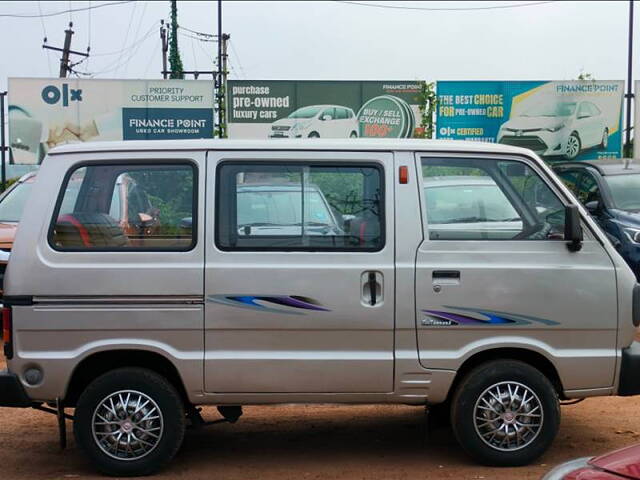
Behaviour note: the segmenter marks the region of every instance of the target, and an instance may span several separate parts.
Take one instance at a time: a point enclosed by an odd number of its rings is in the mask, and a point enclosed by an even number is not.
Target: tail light
[[[11,359],[13,357],[12,326],[12,312],[10,307],[2,307],[2,338],[4,345],[4,354],[7,359]]]

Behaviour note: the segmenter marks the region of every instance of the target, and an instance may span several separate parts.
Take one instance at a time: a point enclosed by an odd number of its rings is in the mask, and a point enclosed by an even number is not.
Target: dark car
[[[565,162],[554,164],[553,168],[556,173],[577,197],[605,232],[610,240],[630,266],[640,280],[640,167],[627,159],[608,159],[593,161]]]

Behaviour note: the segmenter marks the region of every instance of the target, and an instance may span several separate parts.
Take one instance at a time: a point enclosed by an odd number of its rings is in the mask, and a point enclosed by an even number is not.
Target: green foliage
[[[178,47],[178,36],[177,32],[178,28],[177,15],[177,4],[176,0],[171,0],[171,28],[169,34],[169,60],[171,73],[170,76],[171,79],[183,79],[184,75],[183,70],[184,70]]]
[[[345,173],[318,172],[309,174],[310,183],[314,184],[322,191],[332,208],[343,214],[359,214],[364,208],[363,201],[363,175],[360,173]]]
[[[0,183],[0,193],[4,192],[7,189],[12,185],[19,180],[20,177],[14,177],[16,178],[11,178],[6,180],[6,183],[3,189],[2,186]]]
[[[153,207],[158,209],[160,222],[165,232],[178,225],[183,218],[192,217],[193,201],[193,172],[191,168],[182,168],[173,170],[149,170],[133,171],[129,173],[140,189],[146,193]]]
[[[420,81],[420,92],[417,98],[418,106],[420,113],[420,131],[415,136],[419,138],[433,138],[434,128],[434,115],[437,102],[437,98],[435,90],[435,82]]]
[[[577,78],[577,80],[584,81],[595,81],[595,79],[591,73],[586,73],[583,71],[581,71]]]

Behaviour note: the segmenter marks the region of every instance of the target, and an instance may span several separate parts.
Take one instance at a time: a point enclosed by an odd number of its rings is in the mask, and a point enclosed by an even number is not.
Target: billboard
[[[213,107],[213,81],[175,80],[128,80],[9,78],[9,142],[14,163],[31,164],[40,163],[48,149],[60,144],[72,142],[115,140],[212,138],[214,130]]]
[[[622,106],[624,81],[438,81],[437,86],[438,100],[436,138],[494,142],[530,148],[548,161],[574,159],[579,160],[618,157],[622,155]]]
[[[227,91],[228,119],[228,138],[246,139],[285,138],[344,138],[367,137],[406,138],[413,137],[419,113],[418,109],[419,81],[283,81],[229,80]]]

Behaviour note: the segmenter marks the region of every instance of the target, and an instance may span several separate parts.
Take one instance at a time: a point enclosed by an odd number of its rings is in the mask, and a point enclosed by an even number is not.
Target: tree
[[[177,12],[177,4],[176,0],[171,0],[171,28],[169,34],[169,60],[171,73],[170,76],[171,79],[184,79],[183,66],[178,47],[178,42],[177,33],[178,29]]]
[[[420,112],[420,127],[416,131],[414,136],[418,138],[433,138],[434,128],[434,115],[437,102],[437,98],[435,90],[435,82],[420,81],[420,91],[417,98],[418,108]]]

